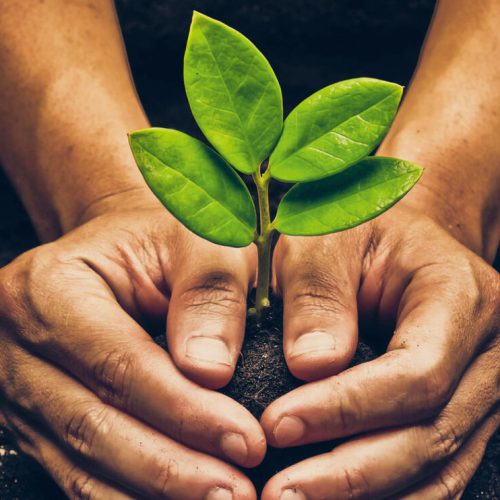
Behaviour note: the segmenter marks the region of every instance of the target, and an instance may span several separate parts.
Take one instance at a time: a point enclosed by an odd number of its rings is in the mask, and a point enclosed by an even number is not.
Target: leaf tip
[[[129,142],[135,140],[139,138],[146,133],[152,129],[138,129],[140,130],[136,130],[127,132],[127,136],[129,140]]]
[[[127,138],[130,145],[132,148],[132,144],[135,138],[135,131],[131,131],[127,132]]]
[[[425,169],[425,168],[419,165],[415,164],[414,164],[416,176],[416,182],[421,178],[424,173]]]
[[[188,37],[188,44],[194,30],[200,29],[200,25],[206,22],[211,20],[209,17],[198,11],[194,10],[193,11]]]
[[[196,10],[193,10],[192,19],[192,25],[194,25],[200,22],[212,22],[215,20],[208,16]]]

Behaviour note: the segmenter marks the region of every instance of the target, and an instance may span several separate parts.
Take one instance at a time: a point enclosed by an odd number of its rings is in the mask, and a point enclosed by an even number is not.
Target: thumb
[[[249,284],[253,282],[255,274],[254,248],[240,249],[219,247],[207,242],[200,242],[194,245],[189,258],[184,259],[178,269],[172,271],[176,275],[171,277],[172,291],[167,320],[167,339],[169,350],[178,368],[190,378],[201,385],[213,389],[222,387],[228,383],[232,376],[239,355],[244,334],[247,309],[247,296]]]
[[[344,234],[318,237],[281,237],[276,249],[274,262],[277,287],[283,296],[284,314],[284,351],[289,369],[298,378],[309,381],[326,377],[337,373],[347,367],[355,353],[358,335],[357,304],[356,300],[361,270],[361,259],[356,258],[352,250],[359,247],[353,236],[347,238]]]

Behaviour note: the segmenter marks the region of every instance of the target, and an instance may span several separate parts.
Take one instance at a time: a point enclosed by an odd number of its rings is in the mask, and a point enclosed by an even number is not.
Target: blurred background
[[[139,94],[152,124],[179,129],[202,138],[190,113],[182,83],[182,61],[192,10],[197,10],[226,23],[248,36],[266,56],[275,70],[282,87],[286,113],[311,93],[331,83],[348,78],[364,76],[379,78],[407,85],[414,69],[434,5],[432,0],[294,0],[268,1],[206,0],[202,1],[176,0],[117,0],[116,4],[133,73]],[[17,454],[7,436],[0,431],[0,499],[57,499],[61,495],[50,480],[36,464]],[[0,265],[4,265],[16,256],[38,243],[25,212],[4,176],[0,172]],[[500,479],[498,462],[500,441],[498,437],[490,443],[487,456],[466,494],[466,498],[500,498]]]

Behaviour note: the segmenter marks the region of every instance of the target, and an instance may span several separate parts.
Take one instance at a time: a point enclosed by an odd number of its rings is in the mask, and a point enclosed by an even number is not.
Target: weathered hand
[[[194,365],[212,387],[223,385],[232,374],[243,334],[248,284],[254,279],[255,262],[252,249],[238,250],[219,247],[198,239],[175,222],[161,206],[149,209],[103,214],[56,241],[28,252],[0,271],[0,419],[17,436],[20,447],[41,463],[71,498],[125,498],[138,495],[149,498],[255,499],[254,488],[245,476],[219,458],[249,467],[259,463],[265,452],[265,437],[257,421],[235,401],[190,382],[176,369],[168,354],[156,345],[140,325],[143,320],[163,319],[168,307],[169,352],[188,373]]]
[[[402,203],[369,224],[341,234],[317,238],[281,238],[274,256],[277,284],[284,298],[284,349],[289,367],[296,376],[306,380],[325,379],[302,386],[274,402],[265,412],[261,421],[271,446],[285,447],[363,433],[326,454],[309,459],[284,470],[271,479],[264,490],[263,499],[383,498],[395,494],[400,498],[458,498],[479,464],[488,440],[497,427],[500,417],[497,407],[500,397],[499,281],[497,273],[481,258],[466,248],[434,221]],[[349,363],[356,347],[358,314],[369,324],[395,328],[386,353],[377,359],[341,372]]]

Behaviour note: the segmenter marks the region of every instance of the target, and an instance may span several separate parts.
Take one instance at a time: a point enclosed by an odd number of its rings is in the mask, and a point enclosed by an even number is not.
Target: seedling
[[[211,242],[232,247],[244,247],[254,242],[258,250],[258,275],[254,313],[259,315],[269,304],[269,291],[272,238],[274,233],[306,236],[327,234],[352,228],[377,216],[392,206],[410,190],[423,173],[420,167],[400,159],[368,156],[383,139],[396,113],[402,94],[402,87],[396,84],[368,78],[346,80],[323,88],[299,104],[284,121],[281,89],[270,64],[256,47],[239,32],[218,21],[194,11],[184,59],[184,83],[192,113],[201,130],[216,150],[182,132],[170,129],[154,128],[129,133],[130,145],[136,161],[149,187],[169,211],[190,230]],[[275,218],[271,218],[268,190],[271,179],[295,184],[281,200]],[[257,190],[259,226],[255,207],[247,187],[234,169],[253,178]]]

